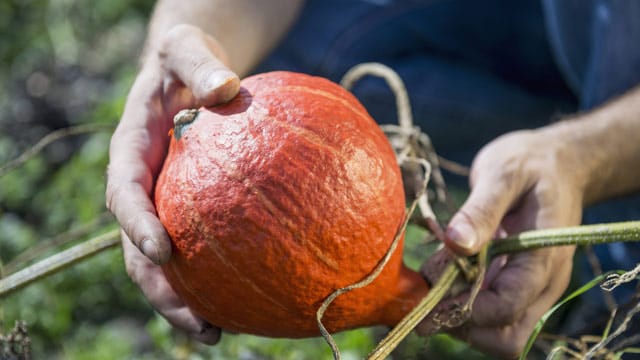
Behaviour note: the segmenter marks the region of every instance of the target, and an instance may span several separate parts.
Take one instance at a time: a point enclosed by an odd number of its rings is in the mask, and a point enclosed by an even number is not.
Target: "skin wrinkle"
[[[487,326],[513,323],[525,313],[531,301],[536,299],[547,292],[548,288],[544,285],[540,290],[540,284],[544,284],[548,278],[549,274],[542,274],[533,278],[534,283],[529,283],[521,281],[510,281],[509,278],[519,279],[522,273],[531,273],[537,269],[548,269],[547,265],[538,266],[541,262],[550,261],[549,257],[544,255],[537,250],[534,259],[536,259],[536,264],[529,261],[523,262],[525,258],[521,256],[510,260],[509,267],[511,276],[502,275],[502,277],[490,285],[488,294],[478,298],[476,304],[489,303],[500,303],[502,306],[494,308],[495,313],[491,314],[483,314],[483,318],[477,315],[472,317],[474,323]],[[529,254],[528,260],[532,259]]]
[[[111,164],[117,163],[120,165],[126,164],[128,171],[124,173],[116,172],[115,177],[116,180],[128,179],[132,182],[137,182],[145,186],[145,191],[148,196],[154,183],[153,175],[158,173],[163,161],[159,161],[159,165],[152,167],[148,164],[155,163],[156,160],[161,160],[165,153],[162,151],[156,151],[147,155],[143,163],[139,163],[119,152],[115,152],[111,154]],[[119,148],[121,143],[133,148],[137,151],[141,151],[144,149],[153,149],[159,145],[157,141],[153,141],[146,133],[146,131],[137,129],[127,133],[122,136],[118,134],[118,142],[112,142],[112,149]],[[112,173],[118,169],[122,169],[122,166],[115,167],[110,165],[110,169]],[[161,139],[167,138],[165,131]],[[166,143],[165,139],[161,144]]]
[[[153,273],[153,281],[142,281],[142,279],[146,279],[150,271],[156,267],[149,260],[143,257],[135,258],[134,263],[125,263],[125,268],[129,276],[133,281],[137,285],[146,293],[153,294],[161,293],[166,294],[164,290],[171,289],[165,278],[157,279],[161,273]],[[171,296],[165,297],[161,303],[157,297],[152,296],[150,300],[153,306],[163,310],[163,313],[169,322],[191,332],[195,332],[199,331],[200,327],[199,321],[192,317],[187,316],[173,317],[172,314],[180,312],[185,312],[190,313],[189,309],[185,308],[181,301],[175,293]],[[137,250],[125,234],[122,234],[123,248],[123,252],[126,254]]]
[[[108,207],[111,211],[116,213],[125,218],[118,220],[122,223],[126,233],[131,235],[133,241],[136,245],[140,245],[145,235],[140,235],[140,231],[132,231],[140,227],[140,222],[145,215],[149,214],[155,217],[156,215],[155,209],[150,201],[143,201],[146,199],[133,199],[137,202],[138,210],[141,210],[136,214],[130,214],[130,208],[121,209],[115,204],[126,204],[122,199],[126,197],[129,203],[132,199],[125,195],[131,193],[131,188],[142,187],[139,183],[133,182],[126,182],[128,183],[112,185],[109,189],[107,200]]]

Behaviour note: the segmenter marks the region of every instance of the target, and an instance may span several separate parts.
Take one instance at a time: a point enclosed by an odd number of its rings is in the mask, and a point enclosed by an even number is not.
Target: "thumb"
[[[520,193],[522,188],[512,183],[515,177],[502,174],[496,174],[495,169],[478,175],[467,200],[449,222],[446,232],[445,244],[454,251],[462,255],[472,255],[478,252],[482,246],[493,238],[504,216],[513,205]]]
[[[227,58],[222,46],[214,39],[195,26],[183,25],[174,26],[164,37],[159,54],[163,61],[163,65],[167,71],[177,77],[193,94],[198,105],[211,106],[227,102],[237,95],[241,83],[238,76],[225,65]]]

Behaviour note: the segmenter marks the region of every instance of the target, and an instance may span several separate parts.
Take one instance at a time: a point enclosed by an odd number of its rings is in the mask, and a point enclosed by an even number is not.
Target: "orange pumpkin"
[[[200,109],[193,120],[177,124],[172,134],[169,150],[155,189],[155,201],[159,217],[173,241],[172,258],[163,268],[173,288],[193,311],[214,325],[233,331],[273,337],[305,337],[319,335],[315,312],[326,297],[334,291],[365,278],[384,256],[403,221],[405,208],[402,180],[393,151],[383,133],[356,98],[336,84],[322,78],[287,72],[271,72],[243,79],[239,94],[226,105]],[[402,265],[401,245],[376,280],[368,286],[339,296],[324,314],[323,322],[330,332],[377,324],[394,325],[427,293],[428,288],[421,276]]]

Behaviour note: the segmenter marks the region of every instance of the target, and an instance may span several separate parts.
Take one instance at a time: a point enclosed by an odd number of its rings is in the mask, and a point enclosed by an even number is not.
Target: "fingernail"
[[[234,73],[230,71],[226,70],[219,70],[212,73],[208,78],[208,83],[207,85],[211,88],[216,88],[222,86],[231,81],[236,77]]]
[[[209,324],[207,323],[201,327],[200,333],[193,335],[193,338],[205,344],[212,345],[216,344],[220,339],[220,330]]]
[[[213,326],[212,325],[208,323],[204,323],[202,326],[199,334],[203,334],[209,330],[213,328]]]
[[[197,90],[196,96],[201,103],[206,106],[210,106],[225,103],[233,99],[237,94],[239,90],[239,79],[235,74],[229,71],[218,71],[209,75],[207,79]]]
[[[475,248],[477,241],[475,230],[466,222],[459,222],[448,227],[447,232],[447,237],[452,241],[458,246],[466,250],[471,251]]]
[[[156,264],[159,264],[160,260],[159,252],[157,247],[155,243],[150,239],[147,238],[142,241],[141,246],[141,250],[143,254]]]

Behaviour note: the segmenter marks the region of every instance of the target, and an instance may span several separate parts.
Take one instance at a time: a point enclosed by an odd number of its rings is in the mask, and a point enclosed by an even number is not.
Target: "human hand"
[[[177,25],[169,31],[156,48],[151,49],[130,91],[121,120],[111,139],[106,196],[108,208],[116,217],[123,230],[122,238],[125,264],[129,275],[140,288],[149,301],[172,325],[185,331],[201,342],[215,345],[220,335],[220,330],[211,326],[191,312],[170,287],[159,265],[169,260],[171,253],[171,242],[157,215],[151,196],[156,178],[161,168],[168,146],[168,131],[173,126],[172,117],[182,109],[214,105],[231,100],[239,90],[239,77],[225,66],[226,57],[220,45],[212,38],[197,28],[189,25]]]
[[[584,180],[581,176],[579,160],[566,145],[561,136],[554,133],[553,128],[544,128],[539,130],[514,132],[496,139],[485,147],[474,160],[470,180],[472,189],[468,199],[450,221],[446,234],[446,245],[456,253],[464,255],[474,254],[491,239],[521,232],[525,230],[577,225],[581,220]],[[556,302],[568,285],[572,268],[573,247],[554,247],[494,258],[488,268],[484,283],[473,305],[469,320],[463,326],[447,330],[485,352],[505,358],[516,358],[522,350],[537,321]],[[437,307],[446,315],[446,310],[456,305],[464,306],[470,294],[466,292],[449,298]],[[418,332],[423,335],[429,335],[436,330],[434,323],[428,319],[418,326]],[[428,279],[440,257],[422,267]]]

